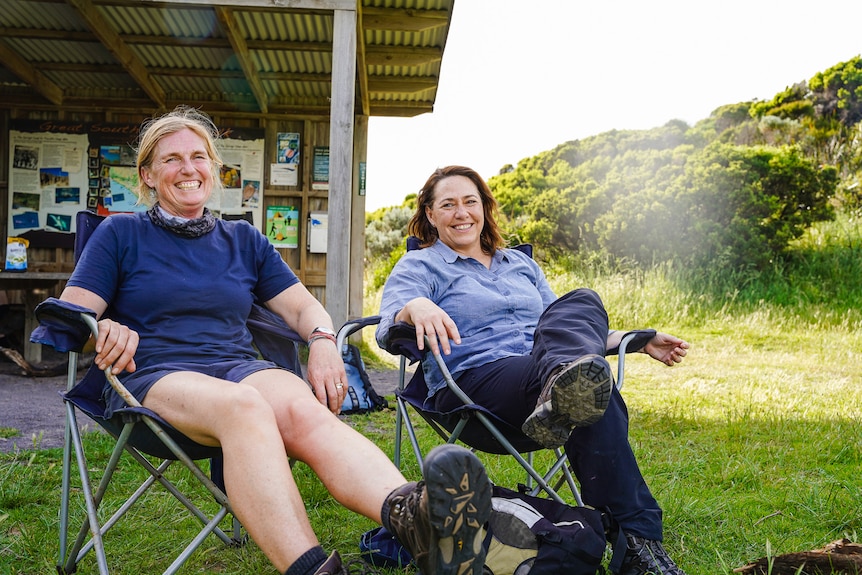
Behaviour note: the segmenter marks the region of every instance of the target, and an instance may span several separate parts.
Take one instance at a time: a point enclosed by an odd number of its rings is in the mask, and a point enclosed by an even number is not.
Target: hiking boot
[[[483,547],[483,527],[491,513],[491,485],[478,458],[467,449],[451,444],[435,447],[426,457],[423,466],[424,481],[408,483],[392,492],[387,498],[382,509],[383,523],[411,553],[422,575],[482,575],[485,555]]]
[[[347,575],[347,571],[343,565],[340,556],[337,551],[333,551],[327,559],[315,573],[314,575]]]
[[[661,542],[626,534],[626,549],[619,575],[686,575],[668,555]]]
[[[599,420],[609,404],[613,381],[609,364],[603,357],[596,355],[587,355],[577,360],[561,366],[551,374],[541,392],[535,409],[523,424],[522,429],[527,436],[545,447],[553,448],[562,446],[567,440],[573,428],[591,425]]]

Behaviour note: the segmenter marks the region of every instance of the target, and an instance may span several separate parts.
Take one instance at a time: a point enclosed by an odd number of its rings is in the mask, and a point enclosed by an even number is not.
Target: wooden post
[[[350,250],[354,115],[356,52],[356,11],[335,9],[334,16],[331,98],[328,221],[325,305],[337,329],[347,320],[348,296],[350,289]]]
[[[360,115],[356,117],[354,137],[354,167],[353,180],[352,219],[350,239],[350,288],[348,296],[348,318],[353,319],[363,316],[364,290],[365,218],[366,199],[365,195],[360,195],[361,180],[360,164],[365,164],[367,155],[368,116]]]

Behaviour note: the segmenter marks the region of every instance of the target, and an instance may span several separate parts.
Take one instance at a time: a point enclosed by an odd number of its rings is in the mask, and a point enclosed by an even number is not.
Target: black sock
[[[302,555],[286,570],[284,575],[313,575],[328,558],[322,547],[319,545],[308,550]]]

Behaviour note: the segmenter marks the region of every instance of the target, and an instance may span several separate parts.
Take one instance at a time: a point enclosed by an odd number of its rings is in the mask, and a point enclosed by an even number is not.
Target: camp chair
[[[223,487],[221,449],[199,445],[176,430],[154,412],[140,405],[108,367],[104,372],[92,371],[78,382],[77,377],[78,357],[87,338],[99,334],[94,311],[52,298],[37,306],[36,314],[40,324],[31,337],[34,342],[50,345],[59,351],[69,353],[66,392],[61,394],[65,405],[66,423],[60,514],[58,573],[65,575],[76,572],[79,562],[94,549],[99,573],[105,575],[108,571],[104,537],[155,483],[159,483],[200,521],[202,528],[163,573],[174,574],[211,533],[227,545],[238,545],[244,541],[238,521],[234,518],[230,535],[220,528],[221,523],[232,510]],[[247,324],[261,355],[302,376],[297,347],[302,340],[275,314],[255,305]],[[77,411],[83,412],[117,440],[97,487],[91,480],[84,439],[78,428]],[[108,487],[120,489],[112,479],[119,466],[135,464],[122,456],[124,452],[149,472],[149,476],[105,521],[100,520],[110,512],[101,508]],[[167,469],[177,460],[181,463],[218,503],[218,509],[212,516],[205,513],[166,476]],[[72,452],[74,452],[84,500],[85,516],[74,543],[68,546],[70,508],[72,501]],[[103,218],[89,212],[82,212],[77,216],[76,261],[90,235]],[[106,418],[102,391],[105,378],[128,405]],[[210,476],[206,475],[197,461],[210,459]]]
[[[553,449],[553,462],[543,474],[536,468],[534,455],[545,448],[524,434],[521,429],[512,426],[472,400],[457,384],[449,371],[441,354],[434,354],[434,359],[444,376],[448,389],[463,403],[450,412],[437,412],[426,403],[428,391],[422,369],[416,369],[411,379],[407,381],[407,365],[421,361],[427,352],[417,349],[415,328],[405,323],[397,323],[390,328],[387,352],[400,357],[398,386],[396,390],[396,418],[394,463],[400,468],[403,433],[405,427],[415,457],[421,468],[423,457],[414,425],[410,417],[411,409],[420,415],[441,438],[449,443],[459,441],[476,451],[492,454],[512,456],[527,474],[526,486],[530,495],[544,494],[560,502],[566,503],[559,494],[561,486],[568,485],[577,504],[583,504],[565,452],[560,448]],[[654,334],[650,329],[625,333],[618,349],[612,351],[618,353],[616,384],[619,390],[623,386],[626,349],[637,339],[640,346]],[[379,323],[381,316],[373,316],[346,322],[339,331],[338,338],[339,345],[351,335],[366,326]],[[532,257],[532,246],[525,244],[515,248]],[[408,237],[407,250],[418,249],[418,241]],[[426,337],[425,350],[431,350],[430,343]]]

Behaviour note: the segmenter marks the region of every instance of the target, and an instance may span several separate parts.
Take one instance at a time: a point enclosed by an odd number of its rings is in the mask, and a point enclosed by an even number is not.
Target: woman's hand
[[[102,371],[112,364],[112,372],[115,376],[123,371],[134,372],[136,368],[134,357],[139,341],[138,333],[126,326],[110,319],[103,319],[98,322],[98,337],[95,344],[96,355],[94,361]]]
[[[644,346],[643,351],[648,354],[653,358],[669,366],[673,366],[676,363],[680,363],[687,354],[687,351],[690,347],[689,343],[675,336],[665,333],[659,332]]]
[[[421,297],[409,301],[395,317],[395,321],[403,321],[416,327],[417,345],[419,350],[423,350],[425,346],[424,337],[428,336],[432,353],[438,354],[441,352],[447,355],[451,353],[450,340],[456,344],[460,344],[461,340],[456,324],[444,310],[427,298]]]
[[[308,380],[315,395],[322,404],[328,407],[336,416],[340,411],[347,392],[347,379],[343,360],[334,342],[325,338],[313,341],[309,346],[308,371]]]

